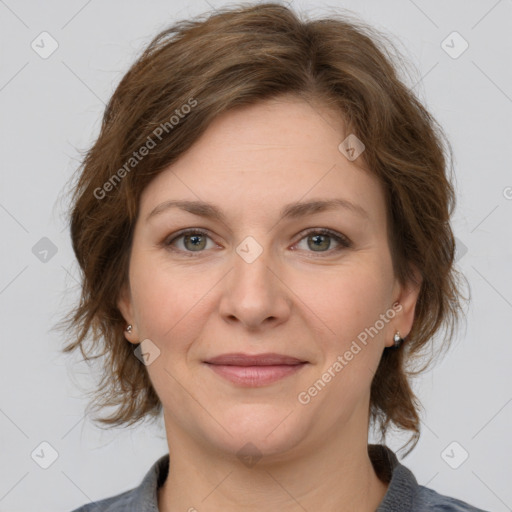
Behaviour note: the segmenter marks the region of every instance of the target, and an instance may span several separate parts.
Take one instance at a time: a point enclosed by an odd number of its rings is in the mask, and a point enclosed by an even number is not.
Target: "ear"
[[[401,310],[397,311],[393,325],[394,332],[399,331],[402,338],[405,338],[411,331],[415,315],[415,310],[423,279],[418,269],[413,267],[414,280],[410,280],[404,285],[397,282],[395,291],[393,296],[394,298],[393,304],[398,302],[401,306]],[[385,344],[388,346],[393,346],[393,339],[391,339]]]
[[[128,284],[124,284],[120,291],[117,303],[118,308],[126,322],[126,325],[132,325],[132,329],[131,332],[124,330],[124,335],[126,339],[130,342],[135,344],[139,342],[138,339],[138,335],[135,323],[135,320],[133,312],[133,307],[130,289]]]

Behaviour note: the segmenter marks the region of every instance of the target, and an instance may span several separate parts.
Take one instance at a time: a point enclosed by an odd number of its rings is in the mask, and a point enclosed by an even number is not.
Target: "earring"
[[[126,328],[125,330],[129,333],[133,332],[132,331],[132,326],[130,323]]]
[[[397,331],[394,336],[394,345],[392,345],[396,348],[400,347],[401,343],[402,345],[403,340],[400,335],[399,331]]]

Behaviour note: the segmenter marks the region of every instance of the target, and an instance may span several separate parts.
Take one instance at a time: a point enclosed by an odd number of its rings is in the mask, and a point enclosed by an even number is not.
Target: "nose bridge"
[[[275,275],[275,265],[272,261],[272,252],[269,246],[271,236],[261,237],[259,242],[254,236],[248,236],[239,243],[233,255],[233,268],[227,277],[226,286],[222,300],[221,311],[223,315],[231,318],[235,317],[243,323],[256,327],[267,318],[272,317],[276,318],[286,316],[287,302],[281,282]]]
[[[264,241],[260,235],[259,242],[252,236],[247,236],[236,248],[233,257],[234,269],[232,275],[232,284],[244,291],[243,296],[253,295],[255,301],[257,295],[268,294],[275,284],[273,281],[274,277],[269,268],[272,264],[270,255],[271,251],[268,243],[269,237]]]

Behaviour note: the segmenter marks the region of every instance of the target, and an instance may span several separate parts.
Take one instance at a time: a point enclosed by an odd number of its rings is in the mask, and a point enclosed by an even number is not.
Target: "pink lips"
[[[255,355],[249,355],[238,353],[226,354],[215,357],[204,362],[217,374],[234,383],[244,387],[254,387],[263,386],[275,382],[300,370],[307,362],[293,357],[270,353]]]

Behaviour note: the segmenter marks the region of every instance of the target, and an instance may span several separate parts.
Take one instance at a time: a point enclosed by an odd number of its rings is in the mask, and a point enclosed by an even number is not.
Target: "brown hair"
[[[383,185],[387,207],[389,239],[395,274],[402,283],[414,279],[413,268],[423,277],[412,329],[401,349],[385,349],[371,386],[370,421],[378,425],[383,439],[390,424],[412,432],[415,446],[420,434],[419,404],[408,379],[424,370],[431,360],[415,371],[405,367],[420,358],[423,347],[432,349],[433,336],[444,327],[443,349],[449,345],[461,311],[461,295],[454,263],[455,241],[449,222],[455,203],[454,190],[448,178],[446,153],[452,150],[438,124],[398,76],[400,56],[388,38],[361,22],[336,13],[319,20],[301,20],[299,15],[282,5],[271,3],[225,9],[208,17],[179,22],[158,34],[124,76],[107,105],[98,138],[85,155],[73,191],[70,226],[73,249],[82,271],[81,300],[64,321],[74,338],[63,350],[67,353],[79,347],[86,361],[102,357],[102,378],[94,397],[96,408],[115,407],[112,415],[98,419],[104,425],[131,424],[161,413],[161,404],[144,367],[134,355],[133,346],[124,337],[125,322],[116,304],[120,290],[127,281],[130,250],[140,195],[147,184],[195,143],[216,116],[231,109],[289,93],[325,105],[342,117],[348,132],[356,135],[367,147],[360,158]],[[150,148],[140,160],[133,155],[143,147]]]

